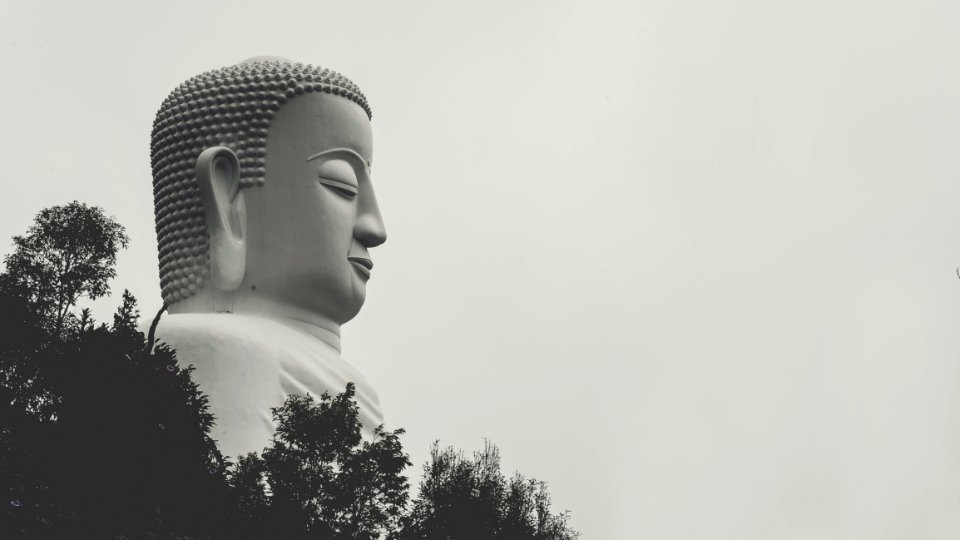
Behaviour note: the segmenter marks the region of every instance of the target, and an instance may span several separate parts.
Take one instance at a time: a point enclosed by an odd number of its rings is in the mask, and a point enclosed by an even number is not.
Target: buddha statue
[[[280,406],[289,394],[337,394],[353,381],[365,435],[383,422],[377,395],[361,374],[340,357],[340,327],[359,313],[373,266],[369,250],[385,241],[386,233],[371,180],[372,144],[371,109],[356,84],[334,71],[272,57],[260,57],[193,77],[175,89],[163,103],[153,124],[151,151],[162,296],[168,311],[156,327],[156,339],[176,349],[180,365],[194,365],[194,379],[208,396],[216,422],[212,435],[225,455],[234,457],[266,447],[273,432],[271,408]]]

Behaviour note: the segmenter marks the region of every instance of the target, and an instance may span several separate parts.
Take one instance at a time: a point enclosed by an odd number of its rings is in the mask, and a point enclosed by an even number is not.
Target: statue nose
[[[378,205],[376,198],[371,190],[365,197],[361,197],[359,204],[358,213],[355,225],[354,236],[360,243],[366,247],[374,247],[384,243],[386,240],[386,230]]]

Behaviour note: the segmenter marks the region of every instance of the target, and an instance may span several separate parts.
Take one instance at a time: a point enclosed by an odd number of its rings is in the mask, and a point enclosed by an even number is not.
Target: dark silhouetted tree
[[[94,207],[74,203],[41,211],[26,235],[14,238],[15,251],[5,259],[7,269],[0,277],[0,326],[5,336],[0,342],[0,525],[0,538],[159,538],[217,530],[229,511],[226,466],[208,432],[213,422],[204,396],[190,378],[190,370],[179,367],[174,351],[163,346],[148,350],[143,335],[135,330],[138,317],[135,298],[126,291],[112,327],[96,326],[87,309],[78,315],[70,311],[81,296],[95,298],[108,294],[117,250],[128,243],[122,227]]]
[[[500,454],[496,446],[486,442],[483,450],[475,453],[471,459],[451,448],[440,449],[438,444],[434,444],[429,462],[424,465],[424,473],[420,485],[420,493],[409,513],[401,520],[401,529],[389,537],[393,540],[483,540],[499,538],[514,540],[571,540],[579,537],[579,533],[568,526],[568,513],[551,514],[550,499],[545,483],[526,478],[517,473],[508,482],[500,471]]]
[[[52,322],[54,331],[60,331],[70,311],[81,297],[96,299],[109,293],[108,281],[115,276],[115,265],[117,253],[121,247],[126,247],[129,241],[122,226],[113,219],[106,216],[101,208],[74,201],[68,204],[44,209],[36,217],[25,235],[13,237],[14,251],[5,258],[7,272],[3,280],[7,287],[19,291],[20,295],[29,298],[31,306],[44,314],[46,319]]]
[[[139,342],[143,339],[143,335],[139,330],[139,320],[140,316],[136,299],[129,291],[125,289],[122,296],[121,304],[113,315],[113,323],[110,330],[122,338],[126,338],[129,347],[136,347],[141,346]],[[82,319],[79,326],[83,327]]]
[[[114,314],[113,321],[112,330],[116,332],[126,332],[133,333],[138,331],[138,323],[140,315],[137,306],[137,301],[130,291],[125,289],[122,296],[122,301],[121,305]]]
[[[225,464],[208,432],[214,421],[207,409],[207,400],[190,377],[190,369],[181,369],[172,350],[162,345],[150,352],[142,334],[131,335],[124,326],[114,329],[101,326],[41,350],[52,358],[41,365],[48,392],[53,398],[43,416],[14,405],[3,408],[0,436],[0,463],[12,466],[0,478],[10,504],[4,507],[0,517],[11,530],[0,529],[1,538],[130,538],[184,536],[220,530],[230,514]],[[4,389],[16,395],[16,387]]]
[[[44,364],[50,362],[50,354],[43,354],[47,346],[45,323],[38,315],[26,298],[14,291],[0,287],[0,328],[4,336],[0,341],[0,405],[7,405],[26,412],[40,415],[52,399],[41,375],[49,370],[42,369]]]
[[[290,396],[282,407],[273,410],[277,429],[270,446],[261,455],[249,454],[241,458],[231,477],[231,483],[244,514],[251,517],[253,537],[296,539],[305,538],[374,540],[395,529],[407,503],[409,484],[402,472],[410,463],[399,442],[400,429],[392,432],[377,428],[371,441],[362,439],[354,386],[351,382],[344,392],[334,397],[324,393],[317,403],[309,396]]]

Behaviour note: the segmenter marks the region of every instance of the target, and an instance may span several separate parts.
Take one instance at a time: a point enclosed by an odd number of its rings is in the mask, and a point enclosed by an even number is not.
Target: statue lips
[[[369,258],[353,256],[348,257],[348,259],[365,277],[369,279],[373,266],[373,262]]]

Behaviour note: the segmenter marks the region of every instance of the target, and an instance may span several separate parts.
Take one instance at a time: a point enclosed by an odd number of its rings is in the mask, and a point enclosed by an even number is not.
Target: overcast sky
[[[76,199],[101,206],[128,228],[133,244],[120,257],[114,297],[95,306],[100,320],[108,320],[124,288],[132,289],[148,317],[160,307],[148,139],[154,114],[167,93],[190,76],[259,55],[278,55],[339,70],[359,84],[372,104],[375,151],[373,176],[390,239],[372,252],[376,267],[363,313],[344,328],[344,353],[378,390],[390,427],[405,427],[414,484],[433,439],[471,451],[487,437],[501,447],[505,469],[548,481],[556,509],[569,509],[584,539],[956,539],[960,533],[960,235],[960,2],[944,1],[739,1],[445,2],[0,2],[0,157],[5,169],[0,206],[0,252],[45,207]]]

